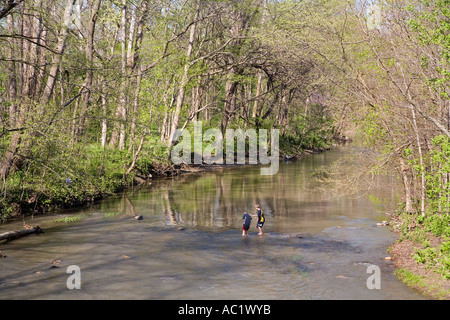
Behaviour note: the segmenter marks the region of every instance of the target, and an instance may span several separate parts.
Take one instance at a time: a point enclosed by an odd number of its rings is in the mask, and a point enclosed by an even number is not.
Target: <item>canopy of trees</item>
[[[378,1],[292,0],[280,1],[258,0],[49,0],[5,0],[0,2],[0,177],[2,184],[0,209],[6,214],[13,214],[24,206],[69,205],[116,190],[133,175],[147,175],[151,167],[167,158],[175,130],[200,119],[206,127],[227,128],[280,128],[282,151],[295,153],[302,148],[321,147],[331,140],[356,132],[379,155],[370,162],[373,172],[387,168],[397,170],[404,186],[406,211],[419,210],[423,215],[450,212],[450,107],[448,103],[450,0],[392,0]]]

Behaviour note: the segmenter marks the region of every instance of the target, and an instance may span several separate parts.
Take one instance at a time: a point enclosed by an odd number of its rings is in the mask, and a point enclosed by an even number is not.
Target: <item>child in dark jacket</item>
[[[249,230],[252,218],[250,214],[248,214],[247,210],[244,211],[243,220],[243,227],[242,236],[248,235],[248,230]]]

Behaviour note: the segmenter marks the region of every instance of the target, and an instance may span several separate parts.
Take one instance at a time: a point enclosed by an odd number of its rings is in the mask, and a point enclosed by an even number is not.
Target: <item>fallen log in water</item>
[[[43,230],[38,226],[30,229],[27,229],[15,231],[11,231],[0,234],[0,241],[3,240],[7,240],[7,241],[21,237],[29,234],[36,233],[43,233]]]

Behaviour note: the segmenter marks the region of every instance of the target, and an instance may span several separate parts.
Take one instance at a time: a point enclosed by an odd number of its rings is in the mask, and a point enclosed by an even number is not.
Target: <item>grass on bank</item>
[[[448,214],[440,215],[436,214],[427,216],[406,214],[400,215],[400,222],[399,229],[402,239],[409,239],[416,243],[415,253],[412,258],[419,264],[423,264],[425,268],[431,270],[440,275],[445,279],[450,280],[450,217]]]
[[[436,299],[449,299],[450,295],[450,218],[448,214],[429,214],[424,217],[420,214],[408,214],[403,212],[395,216],[395,230],[399,236],[396,246],[401,247],[403,242],[407,242],[411,243],[410,250],[400,250],[403,257],[398,260],[406,261],[397,266],[396,275],[399,279],[407,285],[418,290],[426,295]]]
[[[427,281],[426,277],[416,274],[405,268],[400,268],[395,271],[395,276],[399,279],[409,287],[413,288],[435,299],[443,300],[447,298],[445,297],[450,294],[450,291],[442,289],[440,289],[438,285],[434,283]]]
[[[135,150],[120,150],[112,148],[104,148],[98,144],[77,145],[71,150],[63,143],[47,145],[38,145],[32,149],[21,169],[9,175],[0,192],[0,220],[5,220],[12,217],[23,214],[45,213],[60,208],[67,208],[86,204],[98,199],[114,194],[133,184],[136,174],[148,175],[155,166],[165,163],[165,147],[156,139],[148,139],[142,148],[133,170],[130,174],[125,174],[132,163]]]

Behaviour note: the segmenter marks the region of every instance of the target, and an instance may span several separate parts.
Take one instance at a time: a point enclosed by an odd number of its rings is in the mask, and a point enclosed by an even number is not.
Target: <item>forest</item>
[[[306,149],[322,149],[351,138],[359,141],[372,152],[355,155],[364,162],[368,176],[395,171],[403,187],[400,208],[404,222],[402,227],[408,235],[415,229],[446,237],[450,236],[450,110],[448,81],[450,77],[450,0],[208,0],[1,0],[0,5],[0,213],[1,219],[87,203],[116,192],[134,183],[171,169],[170,153],[176,128],[191,128],[194,121],[202,121],[204,129],[257,128],[280,129],[280,151],[283,156],[294,156]],[[441,267],[443,275],[450,277],[449,249],[418,251],[416,259]],[[349,183],[361,176],[348,176]],[[328,178],[341,175],[334,171]]]

